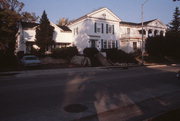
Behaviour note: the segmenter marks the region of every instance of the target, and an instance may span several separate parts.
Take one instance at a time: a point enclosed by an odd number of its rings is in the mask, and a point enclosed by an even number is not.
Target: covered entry
[[[93,48],[97,48],[97,41],[99,40],[95,39],[90,39],[90,47]]]
[[[90,35],[89,36],[89,47],[92,48],[98,48],[99,46],[98,41],[100,38],[100,36]]]

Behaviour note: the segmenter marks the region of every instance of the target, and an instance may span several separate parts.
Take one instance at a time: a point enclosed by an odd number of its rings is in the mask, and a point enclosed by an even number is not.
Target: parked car
[[[37,66],[41,65],[41,62],[37,56],[33,55],[25,55],[27,56],[23,56],[22,60],[21,58],[21,63],[25,66]]]

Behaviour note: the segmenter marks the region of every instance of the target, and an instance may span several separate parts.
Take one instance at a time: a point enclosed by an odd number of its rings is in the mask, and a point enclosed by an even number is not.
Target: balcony
[[[121,39],[141,39],[142,37],[142,35],[140,34],[121,34],[120,40]],[[144,38],[146,38],[145,36]]]

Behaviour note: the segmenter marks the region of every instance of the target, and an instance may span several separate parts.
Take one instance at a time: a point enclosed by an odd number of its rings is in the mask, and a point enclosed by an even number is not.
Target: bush
[[[14,55],[8,54],[10,53],[5,53],[1,51],[0,52],[0,60],[1,58],[0,63],[0,69],[5,68],[6,69],[8,67],[17,67],[18,65],[18,60],[16,56]]]
[[[67,47],[65,48],[56,48],[52,50],[52,57],[57,58],[67,59],[70,60],[73,56],[78,55],[78,52],[77,47]]]
[[[93,57],[100,52],[96,49],[98,48],[86,48],[83,50],[83,54],[88,57]]]
[[[85,48],[83,51],[83,53],[85,56],[90,58],[92,66],[100,66],[101,65],[97,58],[94,56],[100,52],[96,49],[98,48]]]
[[[24,51],[18,51],[17,54],[18,59],[22,59],[22,58],[24,55]]]
[[[107,49],[102,51],[106,52],[107,58],[108,59],[115,63],[117,62],[122,63],[132,63],[130,62],[134,63],[137,61],[135,60],[133,55],[135,54],[130,53],[132,54],[128,54],[121,50],[119,50],[115,48],[113,49]]]

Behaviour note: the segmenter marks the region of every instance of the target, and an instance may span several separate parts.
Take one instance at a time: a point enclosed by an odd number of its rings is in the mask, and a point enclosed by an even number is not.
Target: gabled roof
[[[79,18],[72,21],[71,22],[69,25],[70,25],[86,18],[87,18],[92,15],[100,11],[105,10],[106,10],[110,13],[117,19],[120,21],[121,21],[121,19],[113,13],[110,9],[103,7],[104,8],[100,8],[89,13],[84,15],[85,16],[79,17]]]
[[[144,25],[146,25],[158,19],[154,19],[152,20],[151,20],[143,22]],[[138,23],[141,25],[143,23]]]
[[[137,26],[141,26],[142,24],[143,23],[139,23],[127,22],[123,21],[119,23],[123,25]],[[151,20],[143,22],[144,25],[147,25],[152,22],[158,19],[154,19],[152,20]]]
[[[72,30],[68,27],[64,25],[62,26],[57,26],[60,27],[63,31],[67,31],[71,32]]]

